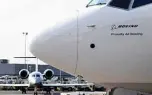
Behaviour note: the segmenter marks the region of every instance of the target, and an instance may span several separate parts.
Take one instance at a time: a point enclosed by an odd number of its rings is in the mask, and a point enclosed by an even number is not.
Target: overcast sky
[[[79,9],[85,8],[86,4],[91,0],[0,0],[0,59],[2,58],[6,58],[10,59],[11,62],[16,62],[19,60],[13,59],[13,57],[18,56],[24,56],[24,35],[21,33],[26,32],[30,33],[29,34],[27,37],[27,45],[28,43],[27,50],[27,56],[32,56],[30,53],[28,49],[28,47],[33,37],[37,34],[49,28],[53,25],[55,25],[58,21],[63,19],[66,16],[70,15],[70,13],[74,12]],[[19,62],[24,62],[22,58],[22,61],[20,58]],[[31,62],[30,60],[27,62]]]

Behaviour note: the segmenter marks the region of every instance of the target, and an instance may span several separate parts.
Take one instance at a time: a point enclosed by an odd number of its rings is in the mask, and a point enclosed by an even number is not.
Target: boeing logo
[[[113,30],[123,28],[137,28],[139,26],[137,25],[118,25],[118,26],[114,24],[114,25],[111,26],[111,30]]]

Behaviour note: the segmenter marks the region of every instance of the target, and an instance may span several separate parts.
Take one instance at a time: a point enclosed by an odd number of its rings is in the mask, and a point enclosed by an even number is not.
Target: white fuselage
[[[91,82],[100,83],[132,83],[136,84],[143,83],[148,83],[148,84],[152,83],[152,41],[152,11],[151,13],[152,8],[152,4],[150,4],[145,6],[133,9],[128,11],[123,9],[115,8],[105,5],[97,6],[93,6],[86,9],[86,11],[80,12],[78,16],[74,16],[69,19],[69,21],[59,24],[54,27],[49,31],[47,31],[36,37],[31,46],[31,51],[35,56],[39,58],[43,61],[51,65],[73,74],[83,75],[85,79]],[[142,87],[137,90],[151,91],[152,89],[147,86]],[[94,44],[96,48],[91,48],[89,44]],[[129,88],[134,86],[126,86]]]
[[[28,79],[29,85],[30,87],[35,86],[42,86],[43,77],[41,73],[36,71],[31,73],[30,72]]]

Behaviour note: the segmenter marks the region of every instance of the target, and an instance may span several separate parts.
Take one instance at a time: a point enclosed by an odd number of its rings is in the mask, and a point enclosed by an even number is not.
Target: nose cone
[[[77,48],[76,39],[76,22],[71,22],[69,23],[67,25],[67,23],[63,25],[59,25],[54,28],[47,31],[45,31],[34,39],[30,47],[30,51],[33,52],[31,53],[41,60],[48,64],[60,69],[64,70],[68,72],[74,72],[74,69],[76,65],[76,49],[77,51],[76,46]]]
[[[30,80],[30,84],[35,85],[41,84],[41,80],[39,79],[34,79],[34,78]]]
[[[36,84],[37,82],[37,80],[33,78],[33,79],[30,80],[31,84]]]

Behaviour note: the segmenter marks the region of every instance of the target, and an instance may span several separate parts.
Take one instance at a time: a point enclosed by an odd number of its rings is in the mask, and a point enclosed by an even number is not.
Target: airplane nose
[[[76,37],[76,23],[73,23],[73,22],[66,25],[62,25],[44,32],[35,38],[32,43],[30,47],[30,51],[33,52],[31,53],[41,60],[50,65],[60,69],[64,70],[68,72],[74,72],[76,63],[76,55],[77,51],[76,46],[77,48]]]
[[[32,81],[31,79],[31,84],[35,84],[33,85],[38,84],[41,82],[39,79],[33,79]]]
[[[33,80],[30,80],[31,84],[36,84],[37,81],[35,79],[31,79]]]

